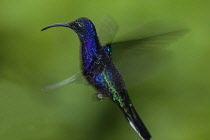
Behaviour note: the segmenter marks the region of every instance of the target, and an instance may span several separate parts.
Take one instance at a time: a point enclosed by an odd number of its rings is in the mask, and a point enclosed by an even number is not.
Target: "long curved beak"
[[[57,24],[53,24],[45,27],[40,31],[43,31],[49,28],[54,27],[62,26],[63,27],[69,27],[70,24],[68,23],[55,23]]]

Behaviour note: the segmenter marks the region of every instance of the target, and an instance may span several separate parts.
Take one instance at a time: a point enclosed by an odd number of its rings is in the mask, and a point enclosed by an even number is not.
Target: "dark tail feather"
[[[133,105],[129,102],[129,103],[126,109],[128,111],[125,111],[125,109],[120,107],[124,114],[126,118],[129,122],[132,127],[137,133],[141,138],[143,140],[150,140],[151,136],[149,132],[141,119],[137,113]]]

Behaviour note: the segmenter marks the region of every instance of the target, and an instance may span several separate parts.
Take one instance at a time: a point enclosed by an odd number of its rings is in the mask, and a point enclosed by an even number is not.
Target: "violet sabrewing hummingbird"
[[[111,99],[121,110],[131,126],[135,130],[142,140],[150,140],[151,136],[149,132],[141,119],[135,109],[133,104],[130,99],[128,95],[124,81],[122,77],[112,60],[111,45],[109,44],[102,46],[99,41],[95,27],[93,23],[87,18],[79,18],[73,22],[65,23],[59,23],[50,25],[42,29],[42,31],[52,27],[58,27],[58,26],[70,28],[76,32],[79,38],[81,43],[82,63],[82,71],[83,75],[88,82],[99,91],[98,95],[99,97],[102,95]]]

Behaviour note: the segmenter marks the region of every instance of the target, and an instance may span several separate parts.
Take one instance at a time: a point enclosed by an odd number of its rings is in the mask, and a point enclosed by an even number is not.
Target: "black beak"
[[[44,27],[41,31],[45,30],[52,27],[56,27],[60,26],[65,27],[70,27],[70,23],[57,23],[55,24],[54,24]]]

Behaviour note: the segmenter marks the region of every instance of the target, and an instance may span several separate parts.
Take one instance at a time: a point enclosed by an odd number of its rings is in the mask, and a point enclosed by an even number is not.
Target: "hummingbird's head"
[[[80,18],[72,22],[66,23],[58,23],[47,26],[40,31],[42,31],[52,27],[60,27],[58,26],[64,27],[68,27],[75,31],[79,36],[89,35],[93,35],[97,33],[95,33],[95,28],[92,22],[87,18],[83,18],[85,17],[81,18]]]

